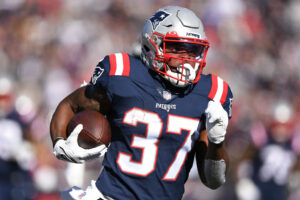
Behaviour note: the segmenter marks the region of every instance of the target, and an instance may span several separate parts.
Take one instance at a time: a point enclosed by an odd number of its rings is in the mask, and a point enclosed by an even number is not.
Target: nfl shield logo
[[[171,93],[167,91],[163,91],[163,98],[166,100],[170,100],[172,97]]]

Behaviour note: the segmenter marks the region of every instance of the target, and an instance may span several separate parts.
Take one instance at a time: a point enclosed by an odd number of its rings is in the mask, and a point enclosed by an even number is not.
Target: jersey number
[[[158,148],[157,144],[162,133],[163,123],[161,119],[157,113],[147,111],[137,108],[133,108],[126,113],[123,121],[124,123],[133,126],[137,126],[139,122],[147,125],[145,136],[135,135],[133,134],[132,138],[131,147],[141,149],[142,153],[141,160],[137,161],[132,160],[132,155],[124,152],[120,152],[117,159],[117,163],[121,170],[126,173],[142,176],[146,176],[155,170],[155,167],[157,158]],[[167,133],[181,135],[183,130],[189,131],[183,143],[178,150],[175,157],[172,162],[164,176],[163,179],[169,181],[176,180],[179,173],[183,165],[186,158],[187,154],[192,148],[192,141],[191,136],[197,129],[200,120],[178,116],[169,114],[168,116]]]

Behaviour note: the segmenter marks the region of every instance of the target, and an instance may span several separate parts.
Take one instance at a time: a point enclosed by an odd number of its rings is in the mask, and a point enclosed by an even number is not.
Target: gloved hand
[[[79,146],[77,140],[79,134],[83,128],[83,124],[78,124],[71,133],[69,137],[65,140],[62,139],[58,140],[54,146],[54,154],[58,159],[63,160],[70,162],[77,163],[83,163],[87,160],[95,159],[95,158],[103,156],[106,152],[107,148],[104,144],[90,149],[85,149]]]
[[[220,102],[210,101],[209,101],[207,109],[205,110],[206,118],[206,128],[208,136],[209,141],[213,143],[218,144],[224,141],[227,127],[228,125],[228,115],[226,111],[223,108]]]

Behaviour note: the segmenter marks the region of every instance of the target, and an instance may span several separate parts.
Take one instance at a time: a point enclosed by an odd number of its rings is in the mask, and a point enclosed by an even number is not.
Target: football
[[[110,126],[108,121],[104,115],[96,111],[90,110],[85,110],[75,114],[70,121],[67,128],[67,136],[69,136],[73,130],[78,124],[82,124],[83,128],[81,132],[79,133],[78,138],[78,145],[84,149],[88,149],[96,147],[100,145],[104,144],[107,146],[109,145],[111,137],[111,131]]]

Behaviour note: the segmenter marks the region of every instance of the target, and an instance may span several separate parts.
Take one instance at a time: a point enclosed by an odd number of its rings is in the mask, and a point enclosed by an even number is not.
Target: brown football
[[[109,145],[111,137],[111,131],[110,126],[108,121],[104,115],[96,111],[90,110],[84,110],[74,115],[72,119],[70,121],[67,128],[67,135],[68,137],[73,130],[78,124],[82,124],[83,128],[78,137],[78,145],[84,149],[88,149],[99,146],[99,145],[104,144],[107,146]]]

